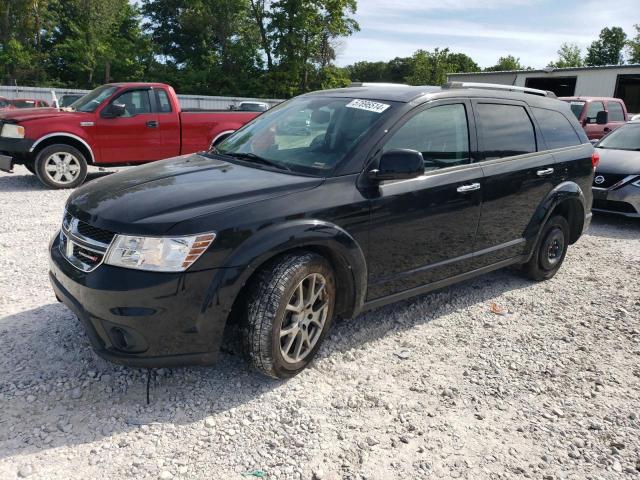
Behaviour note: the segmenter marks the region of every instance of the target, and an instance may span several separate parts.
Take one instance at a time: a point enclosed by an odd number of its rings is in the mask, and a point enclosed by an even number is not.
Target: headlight
[[[161,238],[122,235],[116,235],[107,253],[105,263],[115,266],[136,269],[163,272],[181,272],[190,267],[207,249],[215,238],[214,232],[192,236],[172,237],[159,237]]]
[[[25,134],[25,130],[23,126],[14,124],[4,124],[0,132],[0,136],[8,138],[24,138]]]

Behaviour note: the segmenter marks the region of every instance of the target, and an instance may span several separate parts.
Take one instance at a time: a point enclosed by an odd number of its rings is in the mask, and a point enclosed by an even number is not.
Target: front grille
[[[63,229],[80,240],[96,246],[104,247],[108,247],[115,235],[115,233],[90,225],[73,217],[70,213],[66,212],[63,221]]]
[[[629,175],[625,174],[618,174],[600,173],[596,172],[593,185],[594,187],[606,189],[610,188],[619,182],[625,179]]]
[[[624,202],[608,200],[594,200],[593,205],[593,209],[613,211],[614,212],[636,214],[638,213],[634,207],[631,204]]]
[[[110,244],[115,234],[112,232],[95,227],[83,222],[79,221],[77,226],[77,230],[79,234],[90,239],[106,244]]]
[[[90,272],[99,266],[102,262],[109,246],[115,235],[114,233],[109,231],[92,226],[75,218],[66,211],[63,219],[62,228],[60,235],[60,250],[64,257],[75,267],[85,272]]]

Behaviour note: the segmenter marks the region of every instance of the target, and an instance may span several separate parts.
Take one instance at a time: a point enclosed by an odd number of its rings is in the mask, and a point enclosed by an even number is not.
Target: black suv
[[[576,242],[591,221],[591,187],[597,155],[567,105],[542,91],[510,87],[451,84],[440,87],[363,85],[302,95],[268,111],[207,153],[188,155],[135,168],[97,180],[75,191],[68,201],[61,229],[50,244],[51,281],[57,297],[80,317],[96,350],[104,358],[133,366],[150,367],[214,363],[227,322],[239,320],[245,348],[252,364],[267,375],[285,379],[299,372],[311,361],[336,316],[350,318],[365,310],[419,294],[517,263],[536,281],[551,278],[561,266],[569,244]]]

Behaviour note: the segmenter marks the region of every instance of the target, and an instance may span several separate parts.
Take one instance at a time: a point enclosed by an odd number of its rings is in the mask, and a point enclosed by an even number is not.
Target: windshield
[[[263,114],[217,146],[213,152],[237,157],[249,161],[251,157],[258,159],[294,172],[320,176],[326,176],[343,160],[352,149],[373,127],[393,109],[394,102],[384,102],[346,98],[316,97],[299,97],[285,102]]]
[[[575,116],[579,119],[583,110],[584,106],[587,103],[583,101],[576,101],[573,100],[569,101],[565,101],[570,104],[571,111],[573,112]]]
[[[94,112],[104,100],[110,97],[118,87],[106,85],[97,88],[74,102],[70,106],[73,110],[81,112]]]
[[[640,123],[629,123],[615,130],[599,142],[598,148],[640,151]]]

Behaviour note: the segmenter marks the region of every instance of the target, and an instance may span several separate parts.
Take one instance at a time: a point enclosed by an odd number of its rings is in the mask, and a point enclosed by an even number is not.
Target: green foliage
[[[592,66],[613,65],[623,64],[622,52],[626,44],[626,34],[621,27],[602,28],[598,40],[594,41],[587,49],[587,54],[585,60],[586,65]]]
[[[584,66],[584,62],[582,58],[580,49],[577,44],[569,43],[563,43],[558,51],[558,60],[555,62],[550,62],[547,66],[555,68],[561,68],[580,67]]]
[[[507,55],[507,56],[499,58],[497,64],[491,67],[486,68],[485,71],[491,72],[492,71],[503,71],[522,70],[526,70],[531,68],[529,67],[524,67],[520,62],[520,58],[517,58],[511,55]]]
[[[635,37],[627,42],[628,52],[628,59],[629,63],[637,64],[640,63],[640,24],[636,24],[634,27],[636,31]]]

